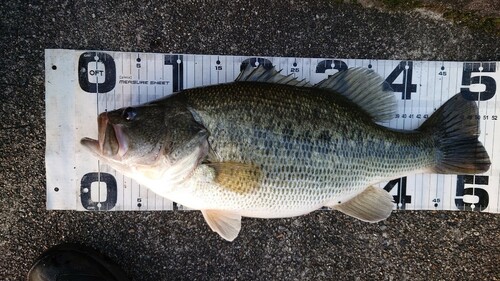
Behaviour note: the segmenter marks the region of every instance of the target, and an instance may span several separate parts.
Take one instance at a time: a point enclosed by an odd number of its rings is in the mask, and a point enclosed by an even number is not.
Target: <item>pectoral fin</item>
[[[241,217],[240,215],[228,212],[216,210],[202,210],[202,213],[207,223],[213,231],[218,233],[222,238],[229,241],[233,241],[238,235],[241,228]]]
[[[333,206],[333,208],[353,217],[360,219],[360,220],[374,223],[386,219],[391,213],[394,205],[392,196],[382,188],[377,188],[373,186],[370,186],[360,193],[360,194],[349,200],[340,204]]]

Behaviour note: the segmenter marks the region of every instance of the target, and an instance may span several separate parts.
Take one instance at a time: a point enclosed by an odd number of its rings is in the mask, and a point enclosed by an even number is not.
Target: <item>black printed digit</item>
[[[403,177],[401,178],[395,179],[388,182],[384,188],[387,192],[390,192],[397,184],[397,195],[393,196],[394,200],[397,205],[397,209],[403,209],[403,211],[406,207],[406,204],[410,204],[411,202],[411,196],[407,194],[407,177]]]
[[[316,67],[316,73],[326,73],[326,70],[331,69],[335,69],[339,71],[344,71],[348,69],[348,67],[346,63],[340,60],[325,60],[318,62],[318,63]]]
[[[461,94],[466,99],[476,101],[483,101],[491,99],[495,95],[497,87],[495,79],[489,76],[476,76],[472,77],[472,73],[487,73],[496,72],[496,66],[495,62],[488,62],[486,63],[464,63],[463,70]],[[482,92],[472,92],[469,87],[474,84],[481,84],[485,86],[485,90]]]
[[[173,69],[172,74],[173,87],[173,91],[174,93],[183,90],[183,66],[182,59],[183,59],[181,55],[165,55],[164,60],[164,64],[167,65],[172,65]]]
[[[413,68],[413,61],[401,61],[398,65],[389,75],[386,79],[386,81],[390,86],[394,92],[402,92],[402,100],[407,100],[411,99],[411,94],[416,93],[417,89],[417,84],[412,84]],[[402,84],[394,84],[395,80],[402,74],[403,75],[402,80]]]
[[[112,174],[106,173],[101,172],[101,173],[92,172],[84,175],[81,180],[80,187],[80,191],[81,203],[84,208],[88,210],[110,210],[116,206],[117,200],[117,184],[116,180]],[[106,200],[100,202],[96,202],[92,200],[91,195],[92,182],[99,182],[106,187]]]
[[[271,61],[267,59],[263,58],[248,58],[243,61],[240,66],[240,71],[244,71],[249,64],[253,67],[261,66],[265,68],[263,69],[269,70],[273,68],[273,65]]]
[[[81,89],[86,92],[93,93],[105,93],[113,90],[116,84],[116,67],[115,62],[112,56],[103,52],[86,52],[79,56],[78,69],[78,78]]]
[[[484,189],[476,187],[474,186],[481,185],[488,185],[489,180],[488,176],[459,175],[457,175],[457,182],[455,204],[457,208],[461,210],[476,211],[481,211],[488,207],[489,201],[489,196],[488,192]],[[473,204],[472,203],[464,202],[463,197],[465,195],[473,195],[478,197],[478,202]],[[466,187],[465,184],[473,184],[473,187]],[[474,208],[471,206],[474,205]]]

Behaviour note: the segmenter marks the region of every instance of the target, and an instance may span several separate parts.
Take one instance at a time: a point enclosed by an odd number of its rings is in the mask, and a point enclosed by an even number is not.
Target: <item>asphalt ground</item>
[[[426,9],[391,11],[335,1],[251,1],[197,1],[56,1],[0,1],[0,63],[0,280],[23,280],[35,257],[50,246],[65,242],[74,242],[89,245],[116,261],[133,280],[500,280],[500,215],[471,212],[396,211],[388,220],[375,224],[367,224],[333,211],[317,211],[303,217],[269,220],[244,218],[240,235],[233,243],[226,242],[210,231],[199,211],[158,212],[83,212],[46,210],[44,154],[45,145],[44,48],[56,48],[175,53],[248,55],[416,60],[500,60],[499,37],[493,33],[451,22]]]

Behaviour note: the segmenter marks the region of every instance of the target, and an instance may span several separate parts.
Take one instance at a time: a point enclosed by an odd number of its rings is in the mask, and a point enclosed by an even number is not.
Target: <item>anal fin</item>
[[[391,213],[394,205],[392,196],[388,192],[381,188],[377,188],[373,186],[370,186],[356,196],[349,200],[340,204],[334,206],[333,208],[350,216],[360,219],[360,220],[374,223],[386,219]]]
[[[237,214],[219,210],[202,210],[202,213],[207,223],[212,230],[213,231],[218,233],[224,239],[229,241],[233,241],[238,235],[241,228],[241,216]]]

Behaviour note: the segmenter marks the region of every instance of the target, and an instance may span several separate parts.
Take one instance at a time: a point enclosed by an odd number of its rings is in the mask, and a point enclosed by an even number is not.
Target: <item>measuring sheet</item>
[[[394,198],[394,209],[419,210],[467,210],[500,213],[500,119],[499,87],[500,83],[500,62],[397,61],[389,60],[228,56],[117,52],[102,51],[61,50],[47,49],[45,53],[46,95],[46,135],[47,208],[65,210],[170,210],[183,208],[168,200],[156,195],[141,185],[101,163],[80,145],[80,139],[84,137],[97,138],[97,117],[100,112],[143,103],[166,96],[184,89],[221,83],[232,82],[246,65],[270,67],[274,66],[284,74],[292,74],[300,79],[305,79],[314,84],[341,70],[353,67],[368,67],[379,73],[391,85],[398,100],[398,109],[393,120],[382,124],[392,128],[414,130],[421,124],[441,105],[459,91],[468,99],[478,101],[479,115],[467,117],[480,119],[480,138],[491,158],[492,164],[489,172],[478,175],[453,175],[417,174],[381,183],[380,187],[389,191]]]

